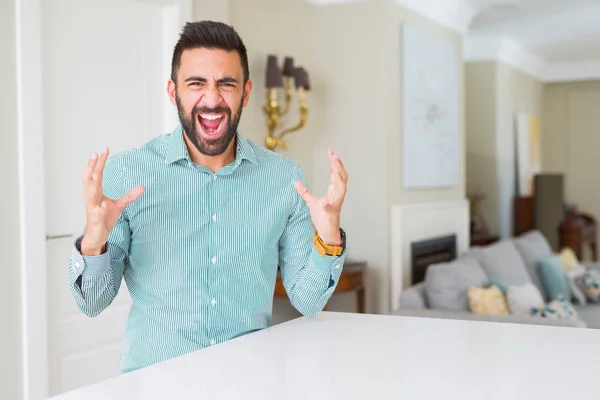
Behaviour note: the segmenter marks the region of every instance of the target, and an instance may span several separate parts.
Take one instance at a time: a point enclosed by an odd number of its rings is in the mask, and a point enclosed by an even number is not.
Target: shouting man
[[[121,358],[121,373],[128,372],[268,327],[271,319],[274,289],[279,267],[286,291],[294,307],[305,316],[314,318],[324,307],[338,282],[346,252],[344,231],[340,227],[340,213],[346,192],[347,173],[337,155],[329,151],[330,183],[325,196],[318,198],[307,190],[303,174],[297,164],[244,138],[237,129],[243,108],[247,105],[252,88],[245,45],[233,28],[222,23],[204,21],[186,24],[174,49],[168,95],[177,108],[181,124],[173,132],[157,137],[141,146],[109,157],[108,149],[89,158],[82,177],[87,217],[84,234],[76,240],[69,264],[70,286],[77,306],[88,316],[96,316],[112,303],[124,278],[132,299]]]

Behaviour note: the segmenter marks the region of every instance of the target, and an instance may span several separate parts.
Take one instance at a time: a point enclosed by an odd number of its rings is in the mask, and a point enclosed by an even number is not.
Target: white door
[[[177,122],[177,115],[166,94],[166,85],[170,70],[171,53],[183,23],[191,14],[190,2],[161,0],[43,0],[42,5],[42,76],[43,88],[47,243],[48,279],[48,328],[49,392],[54,395],[118,375],[121,344],[130,302],[129,292],[123,283],[119,295],[105,311],[95,318],[87,318],[76,307],[69,289],[67,267],[74,240],[84,230],[85,216],[80,177],[89,155],[108,146],[113,154],[121,150],[139,146],[151,138],[172,129]]]

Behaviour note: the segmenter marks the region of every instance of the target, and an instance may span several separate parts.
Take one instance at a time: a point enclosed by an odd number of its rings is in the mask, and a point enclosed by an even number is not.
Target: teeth
[[[201,114],[200,117],[204,119],[213,120],[219,119],[223,116],[222,115],[214,114]]]

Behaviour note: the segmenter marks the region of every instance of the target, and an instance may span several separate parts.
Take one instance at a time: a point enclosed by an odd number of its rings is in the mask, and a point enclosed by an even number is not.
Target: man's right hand
[[[86,210],[86,229],[81,242],[81,254],[88,256],[99,255],[103,253],[111,230],[116,224],[121,214],[127,205],[131,203],[141,196],[144,191],[143,186],[137,186],[131,190],[119,199],[110,199],[104,195],[102,185],[102,178],[105,165],[109,155],[109,151],[107,147],[99,157],[95,152],[89,159],[82,177]]]

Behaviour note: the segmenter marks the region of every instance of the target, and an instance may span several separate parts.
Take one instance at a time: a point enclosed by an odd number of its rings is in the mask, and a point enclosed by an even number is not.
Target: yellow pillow
[[[560,252],[559,257],[566,271],[570,271],[576,269],[579,265],[579,261],[576,256],[576,255],[572,249],[568,247],[564,247]]]
[[[470,308],[473,313],[497,315],[507,315],[509,313],[505,297],[499,288],[494,285],[492,285],[486,288],[476,287],[470,287],[468,290],[468,299]]]

